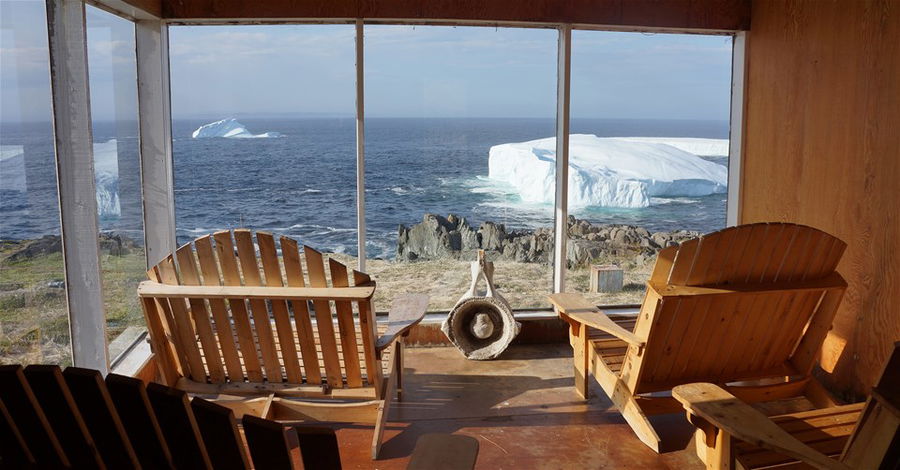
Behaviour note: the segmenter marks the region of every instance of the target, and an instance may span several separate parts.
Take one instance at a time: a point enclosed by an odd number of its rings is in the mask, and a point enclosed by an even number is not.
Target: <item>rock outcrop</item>
[[[482,249],[493,253],[501,259],[520,262],[539,263],[551,263],[553,256],[554,238],[552,228],[540,228],[533,230],[517,230],[508,232],[503,224],[484,222],[476,230],[463,218],[452,214],[445,218],[434,214],[425,214],[422,222],[409,228],[403,225],[398,228],[397,261],[410,261],[449,257],[457,259],[471,258],[475,250]],[[650,232],[644,228],[627,225],[595,224],[569,216],[568,223],[567,263],[571,267],[587,265],[603,255],[622,256],[649,259],[661,249],[700,235],[694,231]]]
[[[13,252],[4,260],[12,263],[30,260],[62,251],[61,239],[59,235],[46,235],[37,239],[18,242],[5,242],[10,246],[6,247]],[[132,239],[125,235],[116,233],[101,233],[98,240],[100,252],[114,256],[124,256],[132,252],[136,246],[136,242]]]

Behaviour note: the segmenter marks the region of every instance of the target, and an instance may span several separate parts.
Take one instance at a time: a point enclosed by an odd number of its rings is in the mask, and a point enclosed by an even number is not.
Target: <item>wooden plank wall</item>
[[[788,221],[814,226],[840,237],[850,245],[839,267],[850,286],[822,352],[822,364],[829,387],[834,391],[859,396],[867,393],[880,373],[894,341],[900,340],[900,130],[900,0],[753,0],[752,29],[748,34],[749,58],[742,183],[741,222]]]
[[[165,19],[296,18],[343,19],[361,18],[370,19],[443,20],[566,23],[645,27],[727,30],[746,30],[750,25],[750,0],[427,0],[269,0],[265,2],[250,2],[239,0],[163,0],[162,10]]]

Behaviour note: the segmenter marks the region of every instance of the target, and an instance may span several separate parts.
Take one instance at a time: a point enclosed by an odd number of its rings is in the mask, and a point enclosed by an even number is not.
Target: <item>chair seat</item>
[[[613,372],[618,373],[621,369],[623,361],[627,351],[627,343],[612,336],[604,332],[593,328],[588,328],[588,337],[591,344],[596,355],[601,358],[604,362]],[[632,316],[614,316],[610,318],[621,327],[629,331],[633,331],[636,321],[636,317]]]
[[[360,332],[356,331],[356,340],[360,366],[363,379],[367,386],[372,386],[368,380],[365,357],[365,350]],[[383,374],[386,376],[390,371],[393,348],[388,348],[383,351],[381,362]],[[316,348],[320,370],[325,370],[323,355],[317,328],[313,333],[316,344]],[[343,353],[340,335],[335,335],[338,353],[343,370]],[[376,337],[382,335],[387,329],[387,325],[378,325],[376,329]],[[196,339],[204,365],[206,364],[206,359],[198,336]],[[274,335],[274,340],[278,350],[281,350],[280,346],[278,336]],[[295,349],[300,352],[299,342],[295,334]],[[234,336],[236,344],[239,341],[236,333]],[[303,383],[307,383],[304,370]],[[335,322],[335,331],[338,331],[338,326]],[[343,376],[344,384],[346,384],[346,376]],[[272,328],[275,329],[275,325],[272,321]],[[207,375],[207,383],[211,378]],[[282,373],[286,372],[282,367]]]
[[[772,421],[803,443],[826,455],[836,458],[841,454],[863,408],[864,403],[853,404],[782,415],[772,417]],[[736,461],[745,469],[757,469],[775,467],[782,469],[784,465],[798,465],[802,468],[812,468],[782,454],[743,442],[734,441],[733,446]]]

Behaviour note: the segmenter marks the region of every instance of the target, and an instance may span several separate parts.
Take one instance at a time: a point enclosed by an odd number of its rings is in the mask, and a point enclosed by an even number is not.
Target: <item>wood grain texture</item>
[[[862,0],[849,2],[758,0],[752,6],[753,27],[750,32],[742,178],[741,223],[764,221],[788,221],[817,227],[849,243],[838,269],[850,284],[820,356],[826,383],[834,391],[856,396],[867,395],[894,343],[900,338],[900,249],[900,185],[896,184],[900,176],[900,133],[895,132],[900,125],[900,6],[895,0]]]
[[[645,27],[726,30],[747,30],[750,24],[750,0],[493,0],[433,0],[425,2],[416,0],[321,0],[298,2],[290,0],[273,0],[265,2],[245,2],[237,0],[163,0],[162,10],[164,17],[169,19],[286,18],[349,19],[357,18],[374,19],[438,20],[561,23]]]

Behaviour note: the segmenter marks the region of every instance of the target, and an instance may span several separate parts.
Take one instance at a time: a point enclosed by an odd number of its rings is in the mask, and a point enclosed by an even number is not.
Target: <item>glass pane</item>
[[[557,31],[545,29],[366,25],[366,204],[368,272],[375,274],[379,285],[376,309],[387,310],[391,297],[402,292],[427,292],[431,297],[430,309],[449,310],[467,290],[471,280],[469,263],[475,260],[477,249],[485,249],[487,258],[495,263],[495,285],[513,308],[543,307],[552,288],[554,178],[551,165],[531,174],[522,174],[508,159],[510,144],[554,137],[555,131],[556,64]]]
[[[345,260],[356,256],[355,175],[355,79],[354,27],[350,25],[283,25],[275,26],[174,26],[170,28],[170,48],[177,239],[180,244],[214,231],[244,227],[292,237],[321,251],[337,253]]]
[[[570,218],[568,252],[567,290],[583,292],[600,305],[639,304],[659,249],[693,236],[723,228],[725,223],[731,77],[732,37],[719,36],[573,31],[569,197]],[[592,265],[597,273],[592,281]]]
[[[146,262],[144,246],[137,104],[137,86],[134,23],[89,5],[86,8],[87,37],[96,193],[100,230],[101,265],[104,304],[107,318],[107,336],[110,343],[110,358],[114,360],[136,333],[145,328],[143,316],[136,292],[138,283],[146,279]],[[121,341],[115,341],[122,334]]]
[[[52,124],[45,3],[1,0],[0,5],[0,131],[0,363],[45,363],[65,365],[72,364],[60,234],[60,221]]]

